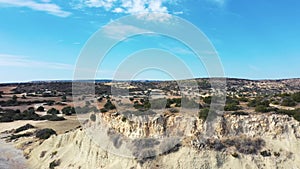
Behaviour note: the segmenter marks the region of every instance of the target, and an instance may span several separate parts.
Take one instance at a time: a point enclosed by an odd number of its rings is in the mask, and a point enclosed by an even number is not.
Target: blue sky
[[[48,0],[0,0],[0,69],[1,77],[0,82],[11,82],[56,79],[72,79],[75,65],[81,50],[86,42],[97,30],[123,16],[144,12],[158,12],[170,15],[175,15],[183,18],[197,26],[208,38],[216,49],[222,62],[226,77],[234,77],[254,79],[272,79],[300,77],[300,54],[299,50],[300,34],[300,2],[296,0],[277,1],[265,0],[254,0],[250,1],[242,0],[158,0],[154,1],[144,0],[72,0],[68,1]],[[163,37],[155,37],[143,36],[131,41],[127,41],[109,53],[99,70],[97,78],[112,78],[118,63],[137,49],[151,47],[163,49],[167,46],[173,46],[179,57],[187,62],[197,78],[208,76],[203,66],[188,59],[188,55],[194,55],[181,44]],[[137,77],[143,79],[166,79],[167,75],[153,71],[149,71]]]

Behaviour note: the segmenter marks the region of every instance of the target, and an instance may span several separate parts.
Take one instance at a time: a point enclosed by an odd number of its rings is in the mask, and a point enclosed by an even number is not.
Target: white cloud
[[[108,10],[112,8],[114,4],[117,0],[86,0],[84,3],[89,7],[102,7]]]
[[[77,5],[73,5],[75,9],[79,6],[83,8],[85,7],[94,8],[102,8],[106,11],[114,13],[129,14],[145,14],[150,12],[155,13],[157,13],[157,15],[150,15],[152,16],[145,15],[145,19],[155,19],[163,21],[168,18],[169,18],[170,15],[168,9],[166,5],[169,4],[173,3],[173,1],[161,0],[80,0],[79,3],[81,5],[75,4]]]
[[[111,12],[118,13],[124,13],[124,9],[122,8],[118,8],[120,7],[116,8]]]
[[[7,66],[8,67],[24,67],[39,68],[58,69],[69,70],[73,70],[74,68],[74,66],[72,65],[60,63],[52,62],[48,62],[38,61],[32,60],[27,57],[23,56],[12,55],[6,54],[0,54],[0,66],[3,67]]]
[[[46,12],[52,15],[53,15],[61,17],[67,17],[71,15],[71,13],[63,10],[62,11],[61,7],[55,4],[45,1],[42,3],[36,2],[32,0],[0,0],[0,5],[3,4],[15,7],[26,7],[34,10]]]

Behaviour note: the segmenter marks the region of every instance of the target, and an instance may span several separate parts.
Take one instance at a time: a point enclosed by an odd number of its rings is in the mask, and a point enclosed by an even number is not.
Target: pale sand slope
[[[18,128],[27,124],[30,124],[38,128],[39,129],[46,128],[50,128],[54,129],[57,133],[57,134],[61,134],[66,132],[67,131],[75,128],[80,125],[79,121],[77,120],[77,116],[65,116],[66,120],[62,121],[48,121],[46,120],[42,121],[24,120],[17,121],[11,122],[0,123],[0,133],[4,132],[5,131],[10,131],[10,130]]]
[[[61,135],[53,136],[44,142],[39,146],[33,150],[28,161],[30,168],[47,169],[52,161],[60,159],[61,163],[56,169],[96,169],[100,168],[109,169],[153,169],[157,168],[170,169],[213,169],[217,168],[226,169],[257,169],[261,168],[268,169],[272,169],[276,168],[281,169],[296,169],[300,168],[300,142],[293,136],[287,139],[279,139],[275,140],[271,138],[265,138],[266,142],[266,149],[269,149],[280,152],[280,157],[275,157],[272,153],[272,157],[264,157],[259,154],[257,155],[247,155],[239,154],[240,158],[235,158],[231,155],[224,152],[220,152],[209,150],[198,151],[190,147],[181,147],[179,151],[157,157],[156,159],[147,161],[143,164],[139,164],[136,160],[122,157],[104,151],[98,147],[85,135],[84,131],[77,129],[77,130]],[[44,150],[45,157],[40,156]],[[51,154],[56,154],[52,156]]]

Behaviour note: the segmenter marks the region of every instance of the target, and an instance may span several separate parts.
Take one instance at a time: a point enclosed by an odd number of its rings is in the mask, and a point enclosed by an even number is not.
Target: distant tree
[[[106,104],[104,106],[105,109],[110,110],[116,109],[116,106],[109,100],[107,100]]]
[[[199,119],[202,119],[203,121],[207,121],[206,120],[208,116],[209,110],[210,109],[206,108],[201,110],[200,111],[198,115]]]
[[[20,127],[15,130],[15,133],[18,133],[32,128],[36,128],[30,124],[26,124],[26,125]]]
[[[59,111],[56,109],[54,108],[52,108],[48,110],[47,113],[47,114],[51,114],[54,115],[59,114]]]
[[[128,99],[132,102],[134,99],[135,98],[131,97]]]
[[[103,98],[101,97],[97,99],[98,102],[102,102]]]
[[[56,132],[52,129],[47,128],[37,131],[36,136],[37,138],[42,139],[47,139],[52,135],[56,135]]]
[[[255,107],[255,111],[258,112],[264,113],[274,111],[278,110],[276,108],[272,108],[267,106],[261,105],[259,105]]]
[[[241,107],[233,103],[229,104],[226,104],[224,108],[225,111],[236,111],[241,109]]]
[[[50,106],[54,105],[55,101],[50,100],[46,102],[46,105]]]
[[[26,99],[26,97],[23,93],[22,98],[22,99]]]
[[[86,101],[85,104],[86,106],[90,106],[92,104],[88,101]]]
[[[91,114],[90,116],[90,120],[94,122],[96,121],[96,115],[95,114]]]
[[[44,110],[44,107],[43,106],[39,106],[36,111],[41,112],[45,111]]]
[[[284,106],[293,107],[297,105],[295,101],[291,98],[289,97],[287,97],[283,99],[281,105],[282,106]]]
[[[64,117],[55,115],[51,115],[47,114],[48,115],[45,115],[41,117],[40,116],[40,120],[57,121],[61,121],[66,120]]]
[[[19,98],[15,95],[13,95],[12,100],[13,102],[17,102],[17,98]]]
[[[22,113],[18,114],[15,116],[14,115],[15,120],[39,120],[40,118],[41,117],[37,114],[36,114],[34,109],[32,108],[28,108],[28,110],[24,110]]]
[[[250,101],[249,100],[248,107],[256,107],[260,105],[267,107],[269,106],[270,102],[267,100],[262,99],[264,98],[256,98],[254,99]]]
[[[66,106],[68,107],[64,107],[62,110],[62,113],[66,115],[69,115],[76,114],[75,108],[70,106]]]
[[[102,113],[108,112],[109,111],[105,108],[101,108],[100,111]]]
[[[300,92],[296,92],[298,93],[294,93],[292,96],[293,100],[297,102],[300,102]]]
[[[65,102],[67,101],[67,99],[66,95],[63,95],[61,98],[62,101]]]
[[[209,96],[208,97],[204,97],[203,100],[206,104],[211,104],[211,98],[213,97]]]
[[[244,102],[248,102],[249,100],[249,99],[243,96],[244,97],[239,98],[239,101]]]
[[[34,112],[34,107],[28,107],[28,110],[33,110]]]
[[[52,161],[49,165],[49,169],[54,169],[61,164],[61,162],[59,158],[58,160],[56,160]]]
[[[239,100],[235,98],[230,97],[226,97],[226,104],[240,105],[239,104]]]

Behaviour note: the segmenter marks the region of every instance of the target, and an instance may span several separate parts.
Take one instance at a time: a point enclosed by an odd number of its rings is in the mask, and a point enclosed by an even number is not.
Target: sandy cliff
[[[212,168],[253,169],[265,168],[269,169],[278,168],[288,168],[295,169],[300,168],[300,124],[292,118],[287,116],[271,114],[262,114],[238,116],[236,115],[226,115],[218,120],[213,138],[207,138],[202,135],[203,129],[203,122],[197,118],[192,118],[192,123],[184,124],[184,117],[179,114],[167,116],[157,116],[151,120],[151,123],[133,122],[129,120],[117,121],[120,117],[112,116],[104,118],[114,121],[110,127],[119,133],[129,138],[134,138],[150,136],[155,138],[166,132],[174,124],[176,120],[181,120],[183,123],[166,133],[171,134],[177,130],[183,131],[181,143],[168,151],[161,153],[155,157],[144,159],[123,157],[112,153],[101,148],[86,134],[86,130],[79,129],[63,134],[51,137],[35,148],[30,152],[28,161],[30,168],[39,168],[44,169],[49,168],[51,162],[55,168],[68,169],[94,169],[98,168],[113,169],[134,169],[143,168],[186,169],[203,168],[208,169]],[[93,126],[94,122],[90,121],[88,125]]]

